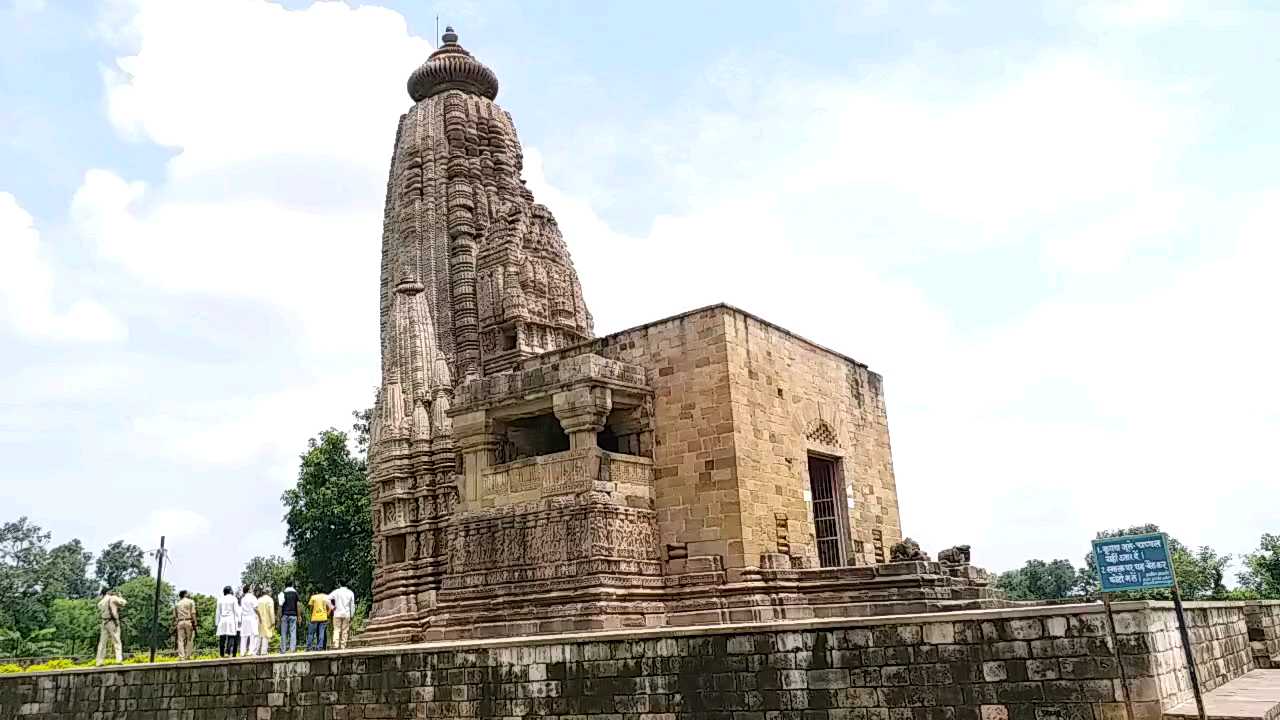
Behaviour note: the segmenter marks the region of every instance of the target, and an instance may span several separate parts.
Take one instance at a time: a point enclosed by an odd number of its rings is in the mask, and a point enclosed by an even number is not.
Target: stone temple
[[[382,371],[369,452],[375,535],[374,608],[362,642],[376,644],[438,639],[881,614],[1003,605],[964,552],[954,550],[936,562],[897,543],[903,540],[881,377],[858,362],[736,308],[715,305],[597,338],[580,281],[556,221],[521,180],[522,152],[511,117],[495,102],[499,80],[447,30],[440,46],[408,79],[413,106],[400,118],[388,181],[381,268]]]

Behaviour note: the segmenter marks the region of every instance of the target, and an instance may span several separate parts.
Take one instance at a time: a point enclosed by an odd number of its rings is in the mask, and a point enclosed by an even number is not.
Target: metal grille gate
[[[838,510],[835,465],[832,461],[810,455],[808,462],[816,540],[820,565],[824,567],[833,567],[842,565],[839,523],[837,515]]]

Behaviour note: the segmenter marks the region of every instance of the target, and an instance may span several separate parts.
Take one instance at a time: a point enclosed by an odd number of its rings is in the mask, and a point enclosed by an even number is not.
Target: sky
[[[234,580],[250,556],[285,552],[280,493],[293,483],[308,439],[327,427],[349,428],[351,410],[370,406],[378,376],[378,268],[386,175],[408,75],[432,50],[437,15],[502,81],[498,102],[511,112],[524,145],[527,184],[560,221],[600,334],[725,300],[866,363],[883,375],[904,529],[930,552],[969,542],[976,564],[1003,571],[1034,557],[1082,560],[1096,530],[1154,522],[1188,544],[1243,554],[1277,526],[1280,491],[1280,284],[1280,96],[1270,90],[1280,69],[1280,8],[1264,3],[1157,0],[982,2],[855,0],[790,5],[746,2],[269,2],[244,0],[0,0],[0,521],[27,515],[61,542],[77,536],[94,552],[121,537],[149,549],[167,535],[175,583],[206,594]]]

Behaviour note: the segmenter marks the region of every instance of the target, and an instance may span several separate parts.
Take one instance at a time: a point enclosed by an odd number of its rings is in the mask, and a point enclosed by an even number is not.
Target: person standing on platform
[[[233,657],[236,653],[236,638],[239,631],[240,619],[240,607],[231,586],[224,586],[223,595],[218,599],[215,612],[216,624],[216,633],[219,639],[219,649],[221,657]]]
[[[123,662],[123,653],[121,641],[121,626],[120,609],[127,604],[125,600],[110,589],[104,588],[101,592],[101,598],[97,605],[99,612],[101,623],[100,637],[96,657],[96,665],[101,666],[104,662],[108,645],[113,647],[116,662]]]
[[[332,605],[328,595],[324,593],[318,592],[309,597],[310,623],[307,638],[307,650],[324,650],[326,646],[326,629]]]
[[[291,580],[286,583],[286,588],[278,595],[281,617],[281,628],[280,653],[290,653],[296,651],[296,639],[298,624],[299,595]]]
[[[240,604],[241,615],[240,628],[240,655],[245,656],[252,655],[256,649],[256,644],[258,633],[258,618],[256,612],[257,599],[249,585],[244,585]]]
[[[274,633],[275,617],[274,601],[271,596],[268,588],[263,587],[257,601],[256,612],[259,624],[258,629],[258,645],[256,654],[263,656],[268,655],[270,642]]]
[[[350,630],[355,603],[355,597],[353,592],[340,582],[339,587],[330,594],[330,603],[333,610],[332,615],[333,619],[332,648],[337,649],[348,648]]]
[[[197,613],[194,601],[189,597],[186,589],[179,592],[179,599],[175,606],[174,613],[174,623],[177,645],[177,653],[180,660],[190,659],[197,625]]]

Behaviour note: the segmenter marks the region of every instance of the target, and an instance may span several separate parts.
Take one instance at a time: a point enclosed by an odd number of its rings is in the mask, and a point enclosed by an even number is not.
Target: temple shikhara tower
[[[903,543],[880,376],[863,365],[735,308],[718,304],[596,339],[581,284],[556,220],[523,184],[521,147],[510,115],[497,104],[498,77],[461,46],[451,27],[437,50],[409,76],[408,90],[414,104],[399,120],[387,189],[381,268],[382,377],[372,425],[369,458],[375,533],[374,607],[364,643],[582,630],[918,611],[999,603],[964,550],[954,548],[935,562]],[[620,265],[612,281],[649,286]]]

